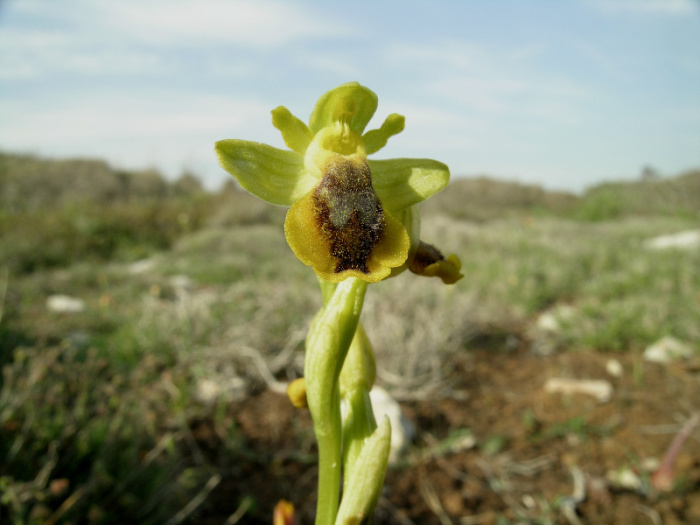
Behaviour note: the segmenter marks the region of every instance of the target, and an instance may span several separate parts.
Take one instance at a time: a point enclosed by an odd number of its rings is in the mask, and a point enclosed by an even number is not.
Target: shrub
[[[202,225],[210,206],[205,195],[193,200],[175,199],[142,201],[133,203],[114,203],[108,206],[90,204],[78,205],[41,212],[25,212],[6,215],[0,223],[0,259],[15,274],[30,273],[43,268],[64,267],[80,260],[106,261],[113,259],[132,260],[145,256],[154,251],[166,249],[183,234],[196,230]]]

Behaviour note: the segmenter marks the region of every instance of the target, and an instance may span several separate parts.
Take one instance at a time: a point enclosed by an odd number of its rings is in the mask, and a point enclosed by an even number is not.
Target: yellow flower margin
[[[414,206],[446,187],[450,176],[446,165],[431,159],[409,159],[373,160],[366,157],[385,146],[389,138],[403,130],[405,118],[397,114],[389,115],[379,129],[364,131],[377,108],[377,95],[357,82],[350,82],[327,92],[318,100],[307,125],[282,106],[272,110],[272,123],[280,131],[289,151],[254,142],[232,139],[217,142],[215,148],[221,166],[237,179],[242,188],[271,204],[290,206],[285,222],[285,233],[288,244],[303,263],[312,267],[319,277],[331,283],[338,283],[349,277],[356,277],[368,282],[377,282],[408,267],[420,246],[418,213]],[[457,256],[451,256],[430,267],[412,264],[411,270],[422,275],[439,276],[446,282],[455,282],[461,277]]]

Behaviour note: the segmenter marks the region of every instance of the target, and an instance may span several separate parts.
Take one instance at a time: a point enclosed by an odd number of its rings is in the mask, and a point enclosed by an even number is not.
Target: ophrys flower
[[[418,229],[413,206],[444,188],[449,180],[449,168],[438,161],[426,159],[373,160],[366,157],[385,146],[389,138],[403,130],[404,116],[390,114],[380,128],[364,132],[377,107],[377,95],[367,88],[353,81],[325,93],[317,102],[307,125],[282,106],[272,111],[272,124],[280,130],[289,151],[258,143],[233,139],[216,142],[216,150],[221,165],[235,177],[243,188],[272,204],[291,206],[285,221],[285,235],[290,246],[300,260],[314,269],[318,276],[329,282],[338,283],[351,276],[370,282],[376,282],[405,267],[419,246]]]

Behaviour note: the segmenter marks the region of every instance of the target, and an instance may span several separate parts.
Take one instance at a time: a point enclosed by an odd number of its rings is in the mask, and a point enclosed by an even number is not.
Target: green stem
[[[316,525],[333,524],[335,521],[339,505],[340,482],[342,461],[341,450],[342,436],[338,396],[337,394],[334,399],[329,400],[331,405],[338,406],[337,414],[331,416],[333,420],[328,432],[320,432],[315,427],[315,432],[318,444],[319,454],[318,497],[317,506]]]
[[[316,525],[334,524],[338,510],[342,457],[341,453],[342,441],[342,431],[340,413],[340,397],[338,381],[341,369],[357,327],[367,285],[364,281],[354,278],[350,278],[335,286],[325,283],[321,284],[325,305],[313,321],[306,343],[305,375],[309,408],[314,422],[314,427],[319,449],[319,480]]]

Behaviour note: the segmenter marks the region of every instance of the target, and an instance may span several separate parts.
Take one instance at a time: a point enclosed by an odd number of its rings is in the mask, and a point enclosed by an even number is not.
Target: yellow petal
[[[362,138],[365,144],[366,152],[368,155],[376,152],[385,146],[390,137],[403,131],[405,124],[405,119],[402,115],[394,114],[388,116],[380,128],[375,130],[371,130],[365,133]]]
[[[294,518],[295,512],[294,505],[288,501],[284,500],[280,500],[276,505],[273,512],[273,525],[292,525],[294,522]]]
[[[378,244],[373,252],[369,262],[370,273],[379,273],[381,270],[381,278],[374,280],[364,279],[370,282],[376,282],[387,277],[393,268],[401,266],[407,259],[410,246],[410,240],[405,228],[401,223],[390,215],[385,213],[385,238]]]
[[[377,282],[387,277],[393,268],[400,266],[407,260],[410,243],[410,239],[403,225],[383,210],[370,185],[368,189],[361,184],[362,174],[357,172],[361,167],[344,157],[339,156],[340,165],[334,167],[342,173],[340,182],[332,177],[324,177],[314,190],[292,205],[285,220],[285,235],[290,246],[300,260],[313,268],[319,277],[329,282],[338,283],[352,276],[368,282]],[[366,178],[370,178],[367,168]]]
[[[292,205],[286,216],[284,228],[287,241],[297,257],[305,264],[313,267],[319,275],[333,273],[335,268],[335,261],[331,256],[330,244],[322,235],[316,223],[313,191]]]
[[[306,124],[296,117],[284,106],[280,106],[272,111],[272,124],[281,132],[286,145],[292,150],[303,155],[314,136]]]
[[[298,378],[291,382],[289,384],[286,391],[288,397],[295,408],[308,408],[305,379],[303,378]]]

